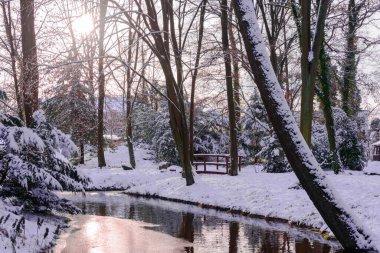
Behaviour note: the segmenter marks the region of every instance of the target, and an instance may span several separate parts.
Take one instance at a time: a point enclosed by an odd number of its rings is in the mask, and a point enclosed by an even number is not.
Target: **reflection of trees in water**
[[[239,223],[235,222],[230,222],[229,227],[229,253],[237,253],[238,246],[239,228]]]
[[[316,241],[311,244],[310,241],[305,238],[305,239],[300,240],[295,243],[296,252],[305,253],[313,251],[313,252],[318,253],[327,253],[334,252],[328,245],[317,242]]]
[[[186,240],[192,242],[194,242],[194,214],[186,212],[187,213],[182,213],[182,221],[181,223],[179,232],[178,237]],[[185,252],[188,253],[193,253],[194,251],[194,247],[185,247]]]
[[[274,231],[268,230],[253,226],[245,225],[243,230],[245,237],[247,237],[251,247],[256,250],[253,252],[274,253],[278,252],[283,253],[297,252],[296,253],[323,253],[342,252],[340,251],[336,251],[326,244],[322,244],[317,241],[311,241],[306,238],[301,238],[289,236],[288,232],[278,231]]]
[[[194,220],[194,214],[190,213],[182,213],[182,221],[180,226],[179,235],[180,238],[183,238],[190,242],[194,242],[194,228],[193,224]]]
[[[195,252],[193,248],[221,247],[231,253],[237,253],[246,247],[250,248],[253,252],[274,253],[280,252],[287,253],[291,252],[302,253],[328,253],[335,252],[329,245],[320,243],[316,241],[310,242],[307,238],[289,236],[287,232],[271,230],[250,224],[241,223],[234,221],[229,221],[212,216],[195,214],[190,212],[169,210],[157,205],[150,205],[144,202],[137,200],[127,200],[122,197],[121,201],[97,202],[81,202],[76,204],[86,213],[98,215],[121,217],[153,224],[158,225],[157,227],[148,227],[145,229],[150,229],[168,234],[195,243],[193,247],[189,247],[185,248],[185,252],[191,253]],[[243,241],[247,241],[245,245]]]

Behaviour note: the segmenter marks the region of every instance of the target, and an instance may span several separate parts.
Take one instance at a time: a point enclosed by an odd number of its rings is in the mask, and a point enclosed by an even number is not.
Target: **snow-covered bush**
[[[249,101],[249,105],[245,111],[241,121],[243,131],[241,137],[241,141],[244,151],[248,158],[252,157],[254,161],[263,161],[264,165],[263,170],[272,173],[276,173],[287,172],[291,170],[290,166],[277,137],[268,119],[266,111],[262,102],[258,95],[253,95]]]
[[[47,211],[51,210],[64,211],[75,213],[79,210],[67,201],[61,199],[51,191],[58,190],[68,190],[78,192],[84,192],[84,184],[88,184],[88,179],[79,175],[75,167],[71,165],[69,158],[78,150],[69,137],[47,122],[42,111],[38,111],[33,114],[34,123],[31,128],[23,127],[6,115],[0,114],[0,195],[2,200],[14,206],[33,211]]]
[[[168,110],[165,109],[158,112],[157,116],[155,117],[155,121],[153,126],[155,130],[154,129],[154,134],[152,140],[152,146],[156,154],[156,159],[159,161],[165,161],[169,162],[173,164],[179,164],[179,157],[176,148],[169,122],[170,121],[169,114]]]
[[[336,141],[338,152],[343,169],[354,170],[362,170],[365,162],[364,146],[358,136],[358,132],[359,132],[357,124],[354,120],[349,118],[344,111],[338,108],[333,108],[335,127]],[[332,155],[330,151],[327,135],[327,131],[325,125],[315,121],[313,122],[312,141],[312,152],[323,169],[330,170],[332,169]]]
[[[152,149],[155,153],[155,157],[157,161],[166,161],[175,164],[179,164],[179,157],[176,149],[169,122],[169,113],[165,101],[160,102],[160,109],[155,110],[150,106],[143,103],[137,103],[134,108],[134,123],[133,128],[134,138],[134,142],[148,144]]]
[[[133,110],[133,135],[134,141],[138,143],[142,143],[151,145],[155,132],[154,126],[156,118],[159,113],[151,107],[151,105],[139,102],[135,102]]]
[[[291,171],[290,165],[288,162],[284,152],[275,133],[272,131],[270,135],[263,137],[261,142],[262,150],[256,155],[266,160],[266,163],[264,164],[263,171],[270,173],[282,173]]]
[[[179,159],[169,122],[170,120],[166,101],[162,101],[157,111],[150,106],[142,103],[137,103],[134,108],[134,142],[148,144],[154,150],[156,159],[159,161],[167,161],[175,164],[179,164]],[[221,115],[212,111],[198,111],[196,114],[194,128],[194,153],[228,153],[228,143],[229,141],[227,133],[228,121],[222,119]]]
[[[344,111],[338,108],[334,108],[334,114],[336,129],[338,148],[340,159],[344,169],[355,170],[362,170],[364,167],[366,159],[365,156],[364,140],[360,140],[358,135],[359,133],[359,128],[357,122],[354,120],[349,118]]]
[[[228,126],[228,120],[218,113],[214,111],[204,111],[198,110],[195,116],[194,129],[194,153],[218,154],[222,154],[229,153],[229,137],[227,132]]]
[[[72,139],[78,146],[84,155],[84,146],[90,144],[95,145],[96,141],[96,108],[90,98],[91,97],[89,89],[86,85],[86,81],[81,80],[81,75],[80,66],[69,64],[64,69],[59,71],[58,74],[59,79],[54,87],[52,97],[46,100],[42,104],[42,109],[45,111],[48,121],[52,123],[64,132],[70,134]],[[81,157],[83,163],[85,158]],[[75,161],[79,162],[80,158]]]
[[[369,139],[371,143],[372,143],[376,142],[380,140],[380,120],[379,118],[375,118],[371,121],[370,126],[370,134]]]
[[[319,163],[322,169],[327,170],[332,170],[332,164],[333,160],[332,159],[333,157],[331,152],[330,151],[329,144],[327,136],[326,126],[316,121],[313,121],[312,130],[312,151],[316,159]]]
[[[268,121],[266,111],[259,97],[257,96],[252,96],[249,102],[249,106],[245,110],[241,119],[242,133],[240,137],[240,141],[247,158],[254,160],[260,159],[261,158],[257,155],[263,148],[266,142],[262,142],[263,138],[268,137],[271,130],[271,127]]]

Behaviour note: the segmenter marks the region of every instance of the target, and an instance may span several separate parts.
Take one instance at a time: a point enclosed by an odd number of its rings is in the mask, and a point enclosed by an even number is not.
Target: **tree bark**
[[[134,154],[132,126],[132,100],[131,93],[133,78],[131,74],[131,70],[130,67],[127,70],[127,85],[126,104],[127,108],[126,113],[127,120],[126,133],[128,150],[129,156],[130,164],[133,169],[136,167],[135,155]],[[127,61],[129,65],[131,65],[132,61],[132,50],[133,38],[132,29],[130,26],[128,34],[128,46]],[[136,52],[137,56],[138,52]],[[132,9],[132,7],[129,8]]]
[[[324,26],[328,8],[331,0],[321,0],[319,4],[315,35],[313,41],[311,42],[310,18],[311,16],[311,1],[301,1],[301,18],[302,22],[301,27],[300,41],[301,49],[301,67],[302,79],[301,102],[301,110],[300,129],[308,145],[311,145],[311,134],[313,114],[313,109],[314,89],[320,49],[321,48],[324,35]]]
[[[105,88],[104,60],[105,52],[104,46],[105,24],[105,16],[106,16],[108,0],[100,0],[99,27],[99,43],[98,48],[99,52],[98,73],[99,71],[98,86],[98,114],[97,137],[97,147],[98,163],[98,167],[105,167],[106,163],[104,153],[104,110]]]
[[[323,46],[322,46],[319,58],[320,66],[320,76],[319,80],[320,86],[320,90],[318,93],[322,107],[323,114],[325,119],[325,124],[328,137],[329,146],[330,152],[332,156],[332,168],[335,174],[338,174],[341,169],[339,157],[338,152],[336,145],[335,128],[334,120],[332,106],[330,94],[331,86],[331,76],[329,70],[330,66],[330,60]]]
[[[85,150],[83,141],[81,141],[80,144],[80,164],[84,164],[85,163],[84,158],[85,154]]]
[[[201,52],[203,37],[204,23],[206,6],[208,0],[202,0],[202,2],[200,14],[199,29],[198,38],[197,49],[194,67],[194,70],[192,74],[191,86],[190,101],[189,130],[190,148],[189,146],[190,152],[190,160],[193,161],[194,149],[194,132],[195,110],[195,94],[196,82],[197,78]]]
[[[230,161],[229,173],[232,177],[238,174],[238,150],[237,139],[236,118],[233,83],[232,78],[231,57],[229,48],[228,29],[228,9],[227,0],[221,0],[221,16],[222,38],[222,44],[224,56],[225,69],[227,92],[227,97],[229,120],[229,137],[230,141],[229,146],[231,163]]]
[[[32,114],[37,110],[39,105],[38,96],[39,78],[37,56],[36,38],[35,31],[34,23],[35,19],[34,6],[34,0],[20,0],[21,31],[22,43],[22,85],[21,83],[24,100],[24,105],[25,120],[26,126],[30,127],[33,121]]]
[[[249,63],[262,99],[268,115],[290,164],[304,189],[327,224],[345,249],[351,252],[355,252],[367,250],[371,247],[371,239],[365,230],[354,219],[344,205],[344,203],[339,203],[338,198],[327,180],[325,175],[312,154],[299,129],[283,95],[282,91],[269,60],[254,11],[254,7],[252,1],[240,0],[234,2],[235,13],[239,23],[240,31],[243,37]]]
[[[166,91],[167,95],[170,120],[170,126],[183,169],[183,174],[186,179],[186,185],[190,185],[194,184],[194,179],[192,173],[192,168],[190,158],[190,153],[189,132],[188,128],[183,93],[183,88],[181,84],[177,82],[171,68],[170,55],[168,41],[164,40],[161,34],[169,34],[169,30],[165,30],[161,31],[158,24],[157,15],[154,5],[154,2],[150,0],[145,0],[146,5],[149,18],[146,22],[148,24],[154,40],[154,47],[150,45],[158,59],[164,74],[166,83]],[[173,12],[173,9],[171,5],[168,7],[169,0],[162,0],[166,7],[162,9],[164,18],[165,17],[171,17],[173,14],[163,12]],[[175,40],[175,35],[171,37]],[[176,64],[178,64],[178,59],[176,59]],[[170,30],[173,31],[174,27]]]
[[[239,68],[238,51],[233,31],[232,19],[233,9],[232,5],[233,3],[231,1],[231,6],[229,10],[229,16],[228,29],[229,39],[231,46],[231,55],[233,70],[233,75],[232,73],[233,81],[234,97],[236,117],[237,128],[240,132],[240,120],[241,116],[240,99],[240,79]]]
[[[356,84],[356,72],[357,66],[356,62],[357,48],[357,40],[356,31],[359,25],[358,15],[360,10],[363,6],[360,4],[356,4],[355,0],[349,0],[348,10],[347,12],[348,18],[348,22],[346,36],[346,41],[345,58],[343,62],[343,83],[341,88],[342,108],[350,118],[358,112],[360,108],[360,97],[355,96],[358,91]]]

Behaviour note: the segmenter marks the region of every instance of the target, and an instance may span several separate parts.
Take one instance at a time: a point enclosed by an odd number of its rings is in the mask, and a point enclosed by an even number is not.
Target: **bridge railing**
[[[192,164],[194,165],[198,174],[228,174],[229,167],[231,166],[231,158],[229,154],[194,154],[194,160]],[[241,170],[241,166],[242,156],[238,156],[238,166],[240,172]],[[216,166],[216,171],[214,170],[207,169],[207,166]],[[225,172],[223,171],[219,171],[219,167],[225,167]],[[204,170],[198,170],[198,166],[202,166]]]

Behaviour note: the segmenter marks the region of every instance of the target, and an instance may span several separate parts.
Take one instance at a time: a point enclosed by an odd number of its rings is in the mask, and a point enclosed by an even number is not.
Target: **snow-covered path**
[[[272,174],[260,172],[260,168],[253,166],[243,167],[239,176],[235,177],[224,175],[199,175],[195,177],[196,183],[189,187],[185,185],[185,181],[181,176],[179,167],[173,166],[163,172],[159,171],[157,163],[148,159],[152,156],[148,150],[136,149],[137,169],[132,171],[121,170],[121,164],[128,164],[128,153],[126,147],[121,146],[113,153],[108,151],[105,156],[110,167],[101,169],[96,168],[96,159],[92,159],[84,166],[80,166],[80,171],[90,177],[93,182],[89,189],[109,189],[113,188],[126,189],[130,193],[157,195],[162,197],[189,201],[247,212],[254,214],[285,219],[294,222],[320,229],[324,231],[329,231],[321,217],[304,191],[296,188],[298,180],[294,173]],[[375,246],[380,250],[380,176],[372,175],[366,175],[362,172],[346,172],[338,175],[328,173],[328,178],[346,204],[352,208],[360,221],[373,233]],[[371,170],[376,170],[377,163],[370,163]]]

